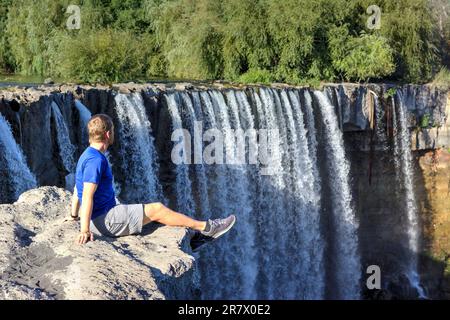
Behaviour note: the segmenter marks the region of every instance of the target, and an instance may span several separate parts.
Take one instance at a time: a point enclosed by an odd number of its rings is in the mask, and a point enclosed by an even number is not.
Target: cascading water
[[[229,191],[226,179],[227,175],[227,171],[223,161],[223,150],[219,148],[216,152],[211,152],[206,145],[206,142],[223,141],[218,134],[218,121],[215,114],[211,97],[208,92],[202,92],[193,96],[194,104],[196,111],[196,116],[202,119],[204,128],[203,139],[205,141],[203,154],[207,157],[203,159],[207,176],[208,193],[210,206],[210,215],[205,217],[212,219],[223,216],[226,212],[230,212],[229,207],[230,203],[227,200]],[[221,285],[222,279],[212,272],[208,272],[207,270],[215,269],[219,270],[224,264],[229,262],[221,252],[219,246],[214,246],[206,254],[202,255],[202,259],[203,269],[207,271],[202,273],[202,292],[204,297],[209,297],[213,299],[219,298],[224,295],[224,290],[227,290],[226,286]],[[229,279],[232,270],[228,268],[223,270]],[[216,134],[217,140],[215,139],[214,134]]]
[[[325,279],[324,280],[325,270],[323,263],[324,241],[320,228],[320,178],[317,167],[316,161],[317,143],[315,140],[315,129],[312,116],[308,124],[304,117],[299,97],[295,92],[291,91],[287,94],[284,90],[282,94],[285,108],[285,113],[288,117],[289,129],[291,137],[289,144],[291,147],[290,153],[293,159],[292,178],[292,183],[294,184],[293,197],[293,202],[300,205],[295,207],[296,221],[300,231],[297,238],[302,247],[298,254],[300,269],[299,279],[303,279],[304,284],[303,291],[301,295],[303,299],[320,299],[324,297]],[[306,126],[311,132],[311,137],[314,137],[310,144],[308,140]],[[306,107],[312,112],[311,105],[307,103]]]
[[[35,176],[31,172],[29,169],[22,151],[20,147],[16,142],[12,134],[11,127],[4,117],[0,113],[0,185],[0,203],[16,201],[21,193],[33,188],[37,185]]]
[[[325,277],[324,254],[325,242],[321,228],[321,192],[317,161],[318,142],[315,128],[311,96],[305,91],[303,106],[298,92],[260,88],[248,92],[229,90],[224,93],[212,90],[192,93],[176,92],[165,95],[174,130],[185,128],[187,132],[180,131],[175,140],[177,154],[183,155],[181,163],[176,166],[175,197],[178,211],[188,210],[195,213],[197,218],[213,218],[231,213],[236,214],[238,219],[234,232],[228,235],[227,241],[221,241],[201,253],[200,268],[203,298],[277,299],[321,299],[325,297]],[[338,177],[331,182],[340,182],[335,202],[337,207],[335,220],[339,230],[335,241],[342,244],[343,258],[337,251],[339,285],[343,287],[336,296],[346,299],[359,298],[358,282],[360,269],[357,250],[356,225],[351,207],[348,182],[348,165],[344,158],[342,136],[338,131],[337,118],[329,115],[330,110],[326,110],[328,122],[334,122],[328,132],[333,136],[332,158],[344,169],[329,168],[337,172]],[[251,163],[249,148],[254,146],[251,142],[256,143],[256,150],[270,157],[269,169],[261,163]],[[215,150],[215,164],[202,157],[217,138],[223,143],[222,150]],[[192,171],[188,165],[193,159],[191,151],[196,143],[204,152],[193,157],[204,161],[195,164]],[[209,192],[194,198],[195,187]],[[199,142],[194,129],[201,130],[200,135],[204,140]],[[320,108],[329,108],[329,102],[323,100]],[[203,133],[215,135],[222,133],[220,137],[203,137]],[[244,164],[239,156],[241,151],[244,144]],[[348,264],[343,263],[348,257],[352,259]],[[261,144],[266,138],[270,142],[265,145]],[[257,110],[251,109],[254,102]],[[260,133],[257,129],[267,130]]]
[[[395,155],[397,171],[397,177],[404,188],[403,196],[407,219],[407,228],[409,256],[406,273],[411,284],[417,291],[420,298],[426,298],[425,294],[421,285],[418,270],[419,232],[419,228],[417,202],[414,191],[413,182],[414,177],[412,165],[413,165],[412,159],[410,133],[407,123],[406,111],[407,111],[404,94],[402,90],[398,90],[395,98],[392,99],[397,120],[397,134],[394,142],[395,150]]]
[[[146,114],[145,107],[141,93],[134,93],[129,95],[121,94],[117,94],[115,98],[117,115],[120,125],[117,129],[118,137],[120,141],[120,152],[122,168],[124,179],[121,184],[121,198],[126,199],[129,203],[150,202],[165,202],[162,193],[162,189],[157,175],[158,169],[158,161],[154,144],[154,139],[151,135],[151,125]]]
[[[80,122],[79,124],[82,135],[82,141],[81,141],[84,147],[89,145],[89,139],[88,134],[87,125],[92,116],[91,112],[87,109],[85,105],[80,102],[79,100],[75,100],[75,107],[77,108],[79,115]]]
[[[247,152],[238,148],[246,146],[245,133],[247,133],[249,149],[256,145],[256,134],[254,126],[254,120],[250,110],[250,106],[244,93],[229,90],[226,95],[230,110],[231,126],[235,131],[236,135],[235,146],[233,152],[236,158],[236,164],[229,166],[233,174],[236,184],[232,193],[235,197],[232,201],[237,205],[237,209],[239,213],[240,222],[236,229],[236,237],[235,242],[240,245],[234,247],[241,259],[240,272],[242,276],[242,282],[240,295],[245,299],[255,299],[256,272],[257,268],[256,259],[256,233],[254,225],[254,219],[255,213],[253,199],[256,198],[256,191],[254,183],[257,174],[255,165],[244,165],[246,158],[250,164],[253,161],[249,158],[252,157],[251,151]],[[227,110],[224,102],[222,108],[223,112]],[[241,120],[240,109],[242,112],[242,122]]]
[[[220,91],[212,91],[211,95],[214,107],[217,115],[218,127],[224,134],[225,153],[226,165],[226,185],[228,185],[227,211],[220,214],[239,212],[239,219],[240,223],[236,226],[236,232],[231,235],[231,241],[227,243],[223,249],[230,252],[231,260],[225,260],[225,265],[233,272],[228,272],[232,277],[235,272],[237,281],[228,286],[224,292],[225,296],[230,296],[236,294],[246,299],[255,298],[253,288],[256,275],[254,261],[255,255],[253,243],[254,243],[254,229],[251,221],[253,210],[253,199],[246,165],[241,164],[240,154],[238,148],[242,144],[238,140],[241,133],[235,129],[242,129],[239,118],[237,101],[232,91],[227,92],[228,104]],[[241,264],[237,267],[235,262],[241,260]]]
[[[332,189],[332,205],[335,234],[335,238],[332,242],[336,279],[338,286],[335,294],[337,299],[360,299],[360,272],[361,268],[358,247],[358,237],[357,232],[358,226],[352,205],[352,195],[349,180],[349,164],[345,157],[345,151],[343,145],[343,135],[339,128],[338,120],[333,106],[323,92],[315,91],[314,93],[319,103],[319,109],[323,122],[327,147],[328,169],[330,173],[330,185]]]
[[[58,105],[54,101],[51,104],[52,113],[55,121],[59,154],[61,158],[67,174],[65,178],[65,185],[66,189],[72,191],[74,187],[75,183],[75,170],[76,166],[75,162],[74,155],[76,149],[74,145],[70,142],[69,130],[64,118],[62,115]]]
[[[186,165],[191,163],[190,155],[191,147],[191,140],[184,136],[184,131],[183,131],[182,144],[179,154],[173,154],[177,151],[174,148],[172,155],[172,160],[175,160],[175,157],[180,156],[180,163],[176,162],[176,188],[175,186],[176,194],[177,208],[184,213],[191,215],[195,212],[194,206],[195,206],[193,197],[191,181],[189,175],[189,167]],[[169,112],[172,116],[173,130],[183,130],[183,125],[178,108],[179,103],[177,103],[176,99],[178,95],[173,94],[166,97]]]

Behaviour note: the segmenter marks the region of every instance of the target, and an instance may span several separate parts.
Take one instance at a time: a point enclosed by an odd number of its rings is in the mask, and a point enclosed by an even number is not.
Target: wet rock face
[[[442,299],[450,299],[450,154],[449,150],[443,149],[425,152],[421,155],[419,163],[419,170],[423,178],[423,183],[419,191],[421,206],[423,226],[423,249],[421,259],[421,265],[422,277],[425,284],[432,288],[431,293],[434,297]]]
[[[402,188],[396,179],[393,155],[387,151],[383,152],[378,151],[371,155],[367,152],[350,152],[351,174],[353,182],[353,192],[360,223],[359,235],[361,248],[363,273],[371,265],[378,265],[381,270],[381,280],[382,290],[363,290],[363,296],[367,299],[417,299],[417,293],[411,286],[404,272],[404,264],[410,254],[406,241],[405,212],[400,195]],[[428,298],[433,299],[450,299],[450,152],[445,149],[438,149],[413,153],[414,171],[414,188],[418,206],[420,228],[419,271],[422,286]],[[352,146],[351,137],[347,137],[348,148]],[[372,177],[368,174],[371,167]]]
[[[5,117],[11,125],[14,137],[26,156],[28,166],[35,175],[39,185],[47,185],[64,186],[66,172],[62,160],[59,155],[58,144],[56,140],[55,125],[51,110],[51,103],[54,101],[60,106],[61,112],[68,123],[74,123],[76,115],[73,114],[74,106],[74,100],[71,94],[56,94],[47,96],[41,96],[36,100],[26,105],[22,103],[19,108],[14,109],[10,106],[13,100],[0,102],[0,111]],[[75,130],[70,130],[71,141],[77,142],[79,138]]]
[[[392,124],[395,120],[393,114],[400,102],[393,95],[399,91],[404,99],[403,103],[407,106],[407,122],[411,132],[412,150],[427,150],[450,145],[450,124],[448,116],[450,109],[450,94],[432,87],[424,85],[408,85],[401,87],[397,87],[389,85],[376,85],[370,84],[366,86],[344,85],[337,86],[337,90],[328,91],[330,99],[332,100],[342,124],[342,129],[346,134],[358,139],[354,149],[362,151],[369,151],[372,143],[374,149],[381,150],[382,146],[371,141],[371,128],[377,126],[377,122],[382,122],[387,130],[392,130]],[[392,136],[396,133],[391,131]]]
[[[23,193],[16,203],[8,205],[0,205],[0,299],[190,299],[195,298],[194,259],[190,254],[188,242],[189,235],[187,229],[152,226],[145,228],[142,235],[126,237],[118,239],[101,238],[82,246],[73,243],[80,227],[78,222],[66,221],[69,211],[71,194],[55,187],[44,187]]]

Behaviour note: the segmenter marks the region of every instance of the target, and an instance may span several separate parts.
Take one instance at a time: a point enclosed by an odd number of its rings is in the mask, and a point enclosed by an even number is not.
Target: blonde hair
[[[92,117],[89,121],[87,126],[89,135],[89,143],[96,142],[102,142],[105,140],[105,136],[106,132],[111,131],[113,127],[113,123],[111,118],[105,114],[97,114]]]

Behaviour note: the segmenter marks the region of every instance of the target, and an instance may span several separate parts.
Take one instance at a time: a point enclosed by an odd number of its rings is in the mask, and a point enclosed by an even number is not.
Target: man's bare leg
[[[144,204],[144,219],[143,224],[145,225],[151,222],[157,222],[169,226],[183,227],[187,227],[196,230],[201,231],[205,230],[206,222],[193,219],[187,216],[180,213],[174,211],[166,207],[161,203],[153,203],[149,204]]]

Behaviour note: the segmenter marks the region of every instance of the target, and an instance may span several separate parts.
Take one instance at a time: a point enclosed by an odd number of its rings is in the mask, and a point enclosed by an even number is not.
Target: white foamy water
[[[77,109],[79,113],[80,123],[80,129],[82,133],[82,140],[83,146],[88,146],[89,144],[89,139],[87,125],[92,116],[91,112],[89,111],[85,105],[78,100],[75,100],[75,106]]]
[[[55,120],[59,153],[65,168],[68,173],[65,179],[65,188],[68,190],[73,191],[75,183],[75,173],[76,165],[74,155],[76,148],[71,142],[68,127],[64,118],[62,115],[58,105],[53,101],[51,104],[52,113]]]
[[[120,126],[116,128],[117,134],[116,138],[119,139],[121,162],[125,180],[121,187],[124,198],[132,202],[142,201],[149,202],[165,202],[158,176],[158,161],[153,138],[151,135],[151,125],[146,114],[143,98],[140,93],[127,94],[117,94],[115,98],[116,104],[116,110]]]
[[[26,160],[20,147],[16,142],[12,134],[11,127],[4,117],[0,113],[0,150],[2,153],[2,158],[4,158],[4,162],[0,164],[7,173],[7,177],[2,177],[6,179],[12,190],[8,191],[12,194],[0,194],[0,201],[3,199],[8,199],[12,196],[15,201],[24,192],[30,189],[35,188],[37,184],[35,176],[31,172],[26,162]]]
[[[317,164],[317,150],[319,146],[314,120],[311,96],[306,92],[303,97],[304,106],[301,101],[299,92],[260,88],[248,92],[229,90],[224,93],[214,90],[189,93],[183,92],[170,93],[165,96],[174,129],[185,128],[190,134],[191,141],[184,146],[193,152],[196,143],[204,149],[208,142],[193,140],[196,121],[202,121],[203,132],[214,127],[223,133],[223,160],[233,160],[241,143],[236,140],[236,130],[263,129],[279,130],[280,144],[270,144],[264,152],[274,155],[274,161],[280,163],[271,175],[261,174],[261,164],[249,164],[248,140],[245,151],[246,163],[235,161],[212,165],[205,163],[191,165],[183,164],[175,166],[176,177],[175,196],[178,211],[189,210],[202,219],[221,217],[234,213],[238,220],[233,232],[227,235],[227,241],[219,241],[202,253],[199,262],[203,297],[213,299],[221,298],[256,299],[323,299],[325,295],[324,237],[321,228],[321,181]],[[333,136],[332,156],[342,168],[338,169],[333,166],[330,171],[337,173],[337,178],[330,177],[331,183],[339,183],[335,191],[334,203],[337,209],[333,212],[338,232],[335,241],[344,254],[341,258],[337,252],[335,258],[339,261],[337,273],[339,298],[348,299],[359,298],[359,255],[356,248],[358,244],[356,236],[357,224],[354,218],[348,178],[348,164],[344,156],[342,133],[339,129],[336,116],[328,110],[325,122],[334,121],[326,136]],[[330,108],[329,102],[318,95],[319,102],[324,109]]]
[[[420,278],[418,272],[419,231],[419,227],[417,201],[415,196],[414,187],[414,176],[411,146],[411,135],[408,127],[408,123],[406,115],[407,109],[403,92],[399,89],[396,94],[397,100],[393,99],[394,107],[397,117],[397,128],[398,132],[394,143],[395,149],[395,155],[397,170],[397,177],[404,188],[403,198],[407,219],[407,229],[409,256],[407,275],[412,286],[417,289],[420,298],[425,298],[426,296],[420,283]]]
[[[323,120],[325,135],[327,146],[328,167],[330,183],[332,190],[332,206],[334,225],[336,235],[332,245],[334,248],[335,273],[338,286],[336,294],[336,298],[341,299],[360,299],[360,273],[361,267],[358,246],[358,224],[352,204],[352,195],[349,180],[349,164],[345,156],[342,131],[340,130],[337,116],[333,106],[323,92],[315,90],[314,94],[318,100],[320,113]]]

